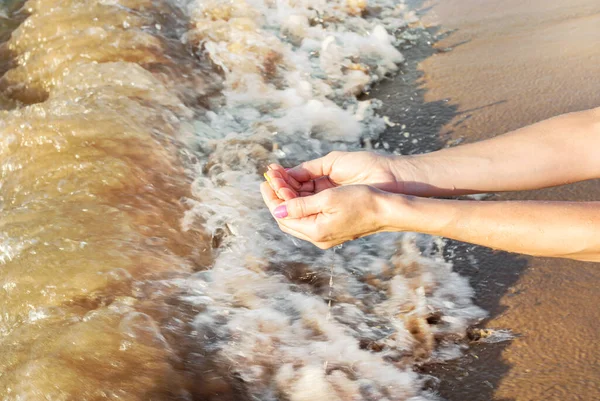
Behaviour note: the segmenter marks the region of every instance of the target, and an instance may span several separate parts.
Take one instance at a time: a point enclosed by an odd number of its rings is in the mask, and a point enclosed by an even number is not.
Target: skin
[[[363,152],[333,152],[324,157],[306,162],[288,170],[276,164],[270,166],[266,176],[268,180],[260,186],[263,198],[283,231],[326,249],[350,240],[383,231],[410,231],[437,235],[508,251],[540,256],[561,257],[590,261],[600,261],[600,202],[556,202],[478,201],[429,199],[435,196],[452,196],[479,193],[527,190],[561,185],[600,177],[600,108],[562,115],[489,140],[416,156],[394,156]]]

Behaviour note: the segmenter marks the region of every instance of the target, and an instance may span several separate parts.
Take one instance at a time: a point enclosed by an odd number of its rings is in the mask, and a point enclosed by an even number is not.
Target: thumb
[[[317,179],[324,176],[327,176],[331,173],[332,167],[339,158],[344,155],[344,152],[333,151],[323,157],[304,162],[297,166],[287,170],[287,174],[299,182],[304,182]]]
[[[320,213],[322,210],[324,205],[323,192],[313,195],[291,199],[280,205],[274,209],[273,214],[277,219],[289,218],[296,219]]]

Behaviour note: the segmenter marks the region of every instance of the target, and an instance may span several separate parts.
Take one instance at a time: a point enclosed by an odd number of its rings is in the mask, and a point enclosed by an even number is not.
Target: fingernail
[[[268,182],[272,181],[271,180],[267,174],[265,173],[263,174],[264,176],[267,181]]]
[[[287,208],[286,205],[281,205],[274,209],[273,213],[274,217],[280,219],[284,218],[288,216]]]
[[[291,168],[286,168],[284,169],[287,173],[287,171],[291,170]]]

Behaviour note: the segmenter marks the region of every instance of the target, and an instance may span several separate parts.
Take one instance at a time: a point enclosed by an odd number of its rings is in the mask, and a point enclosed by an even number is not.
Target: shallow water
[[[0,48],[3,60],[0,87],[1,218],[0,223],[0,394],[3,400],[191,399],[198,400],[415,400],[435,398],[421,389],[425,378],[412,371],[416,363],[457,357],[466,328],[485,314],[471,303],[472,289],[437,254],[432,238],[389,235],[354,242],[328,254],[279,232],[257,193],[261,175],[267,162],[293,163],[335,149],[351,149],[383,132],[385,121],[376,115],[377,101],[359,103],[355,96],[391,72],[403,61],[395,35],[415,16],[395,1],[348,2],[302,1],[263,1],[37,0],[6,9],[5,41]],[[329,287],[330,268],[334,274],[335,286]]]

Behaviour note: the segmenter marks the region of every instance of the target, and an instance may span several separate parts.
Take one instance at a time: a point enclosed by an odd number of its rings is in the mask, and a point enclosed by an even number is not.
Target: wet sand
[[[539,0],[517,1],[444,0],[423,5],[421,11],[424,23],[432,33],[448,32],[447,36],[434,46],[439,50],[421,54],[420,72],[408,109],[394,110],[394,106],[406,105],[400,92],[412,79],[402,78],[376,91],[389,101],[385,112],[402,120],[425,144],[403,150],[408,153],[430,150],[448,142],[473,141],[484,139],[560,114],[600,106],[600,45],[600,3],[592,0],[577,0],[568,2]],[[459,271],[469,276],[477,292],[477,302],[492,314],[485,327],[510,328],[519,337],[510,344],[474,345],[465,358],[447,366],[430,366],[423,369],[442,377],[437,389],[448,400],[600,400],[600,309],[597,305],[600,294],[600,264],[518,256],[450,242],[447,251]],[[495,195],[497,199],[600,200],[600,183],[595,181],[539,191]],[[387,133],[392,143],[401,131]]]

